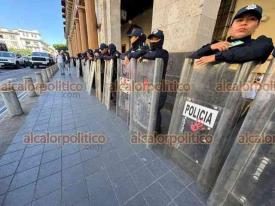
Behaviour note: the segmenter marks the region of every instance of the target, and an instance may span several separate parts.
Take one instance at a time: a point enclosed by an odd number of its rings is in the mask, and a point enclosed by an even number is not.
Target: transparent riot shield
[[[82,78],[84,74],[83,75],[85,68],[85,60],[83,58],[81,61],[82,74]]]
[[[124,121],[126,121],[129,126],[130,122],[130,109],[131,97],[132,91],[133,77],[136,71],[136,60],[132,58],[129,64],[127,65],[122,64],[122,60],[118,60],[117,65],[117,93],[116,98],[117,96],[116,105],[116,112],[117,116],[121,117]]]
[[[211,190],[215,182],[224,161],[234,141],[231,136],[238,123],[245,100],[242,96],[238,86],[247,81],[249,75],[255,64],[251,62],[241,65],[231,65],[226,63],[214,64],[209,64],[199,68],[194,65],[194,60],[186,59],[184,63],[178,87],[178,90],[174,106],[168,134],[168,137],[172,147],[167,147],[168,154],[174,159],[198,182],[202,189],[206,191]]]
[[[80,63],[79,59],[76,59],[76,67],[77,73],[77,77],[80,77]]]
[[[87,90],[90,96],[92,93],[92,87],[94,82],[95,76],[96,61],[91,61],[91,63],[89,69],[88,79]]]
[[[74,67],[73,60],[74,62],[73,58],[70,58],[70,60],[69,67],[72,68]]]
[[[102,99],[102,90],[103,84],[102,84],[104,80],[104,61],[98,60],[96,60],[95,76],[96,92],[96,96],[99,100],[100,102]]]
[[[111,94],[112,86],[112,81],[114,66],[114,60],[107,60],[109,61],[105,61],[104,79],[103,96],[102,102],[107,108],[109,111],[110,107]]]
[[[134,81],[133,88],[133,92],[131,102],[130,125],[130,131],[135,134],[139,136],[146,144],[150,144],[148,137],[153,137],[155,129],[157,113],[159,96],[161,88],[161,83],[163,67],[163,60],[161,59],[154,60],[144,60],[140,63],[137,64],[137,69],[133,79]]]
[[[88,61],[85,62],[84,60],[83,67],[83,79],[85,87],[86,88],[87,88],[88,78],[90,63],[89,59]]]
[[[255,99],[251,105],[251,108],[247,114],[243,124],[239,132],[232,148],[225,163],[213,190],[208,200],[209,205],[218,206],[240,205],[259,206],[275,206],[275,120],[275,61],[273,60],[267,72]]]

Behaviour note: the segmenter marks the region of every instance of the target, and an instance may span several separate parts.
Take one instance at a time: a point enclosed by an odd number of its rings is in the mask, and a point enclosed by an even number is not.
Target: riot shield
[[[77,77],[80,77],[80,63],[79,59],[76,59],[76,65]]]
[[[239,132],[229,155],[225,163],[208,201],[213,206],[245,205],[254,206],[271,206],[275,205],[275,143],[275,73],[275,61],[273,60],[261,85],[261,87],[249,111]]]
[[[95,71],[96,65],[96,61],[91,61],[91,63],[89,69],[88,79],[87,90],[90,96],[92,93],[92,87],[95,77]]]
[[[168,140],[173,146],[167,149],[169,155],[174,159],[191,175],[196,179],[203,190],[208,191],[212,188],[215,182],[224,161],[234,141],[230,136],[234,129],[238,123],[245,100],[237,86],[246,82],[251,71],[255,67],[255,63],[251,62],[241,65],[236,64],[232,65],[226,63],[214,64],[209,64],[199,68],[194,65],[194,60],[186,59],[184,63],[178,87],[178,90],[174,106],[168,134]]]
[[[83,66],[83,79],[85,87],[86,88],[87,88],[88,78],[90,63],[89,59],[88,61],[84,61]]]
[[[130,109],[131,97],[132,91],[133,77],[136,71],[136,60],[132,58],[129,64],[127,65],[122,64],[122,60],[118,60],[117,65],[117,93],[116,98],[117,96],[116,105],[116,115],[122,118],[129,126],[130,120]]]
[[[159,96],[161,88],[161,83],[163,67],[163,60],[161,59],[154,60],[144,60],[140,63],[137,64],[137,69],[133,79],[134,80],[133,91],[131,102],[130,125],[130,129],[131,133],[136,135],[147,144],[150,143],[148,138],[153,139],[155,129],[158,105]]]
[[[104,79],[103,95],[102,100],[103,104],[107,107],[108,111],[110,108],[110,102],[111,96],[112,84],[113,70],[114,64],[114,60],[108,60],[110,61],[105,61]]]
[[[98,60],[96,60],[95,76],[96,92],[96,96],[99,100],[100,102],[102,99],[102,81],[104,81],[104,75],[101,74],[104,74],[104,61]]]

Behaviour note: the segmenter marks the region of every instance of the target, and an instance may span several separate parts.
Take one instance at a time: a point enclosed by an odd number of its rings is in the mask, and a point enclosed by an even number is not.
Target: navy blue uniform
[[[216,61],[216,62],[239,63],[243,63],[251,61],[257,61],[263,63],[265,62],[271,53],[273,49],[273,44],[272,39],[265,36],[261,36],[256,39],[252,39],[250,35],[246,37],[241,39],[234,39],[234,40],[229,37],[227,40],[228,42],[233,43],[238,41],[242,43],[238,45],[231,47],[226,51],[221,52],[218,50],[211,50],[211,44],[216,43],[219,41],[214,41],[213,43],[205,45],[200,49],[193,53],[190,57],[191,58],[198,59],[204,56],[215,55]]]
[[[145,43],[146,39],[146,36],[141,29],[136,28],[132,30],[132,31],[128,36],[130,37],[135,36],[139,38],[130,46],[132,46],[127,52],[122,55],[121,54],[121,59],[125,59],[126,55],[128,59],[134,58],[137,59],[145,55],[148,50],[148,48]]]
[[[150,43],[150,50],[142,57],[143,59],[154,60],[157,58],[159,58],[163,60],[163,64],[162,79],[161,90],[159,98],[158,108],[157,111],[157,115],[155,131],[159,134],[161,133],[161,113],[160,111],[163,107],[165,103],[167,96],[167,92],[164,91],[165,87],[165,78],[168,62],[169,58],[169,54],[168,51],[163,49],[164,37],[164,35],[162,31],[161,30],[157,30],[148,36],[149,39],[154,36],[155,36],[161,39],[158,42],[154,43]]]
[[[122,59],[124,59],[126,55],[130,61],[131,58],[137,59],[143,56],[147,53],[148,49],[146,48],[148,48],[144,43],[144,41],[140,41],[138,38],[137,42],[135,42],[131,48],[122,56]]]
[[[119,53],[116,49],[116,47],[112,42],[108,47],[109,51],[108,55],[104,56],[104,60],[110,60],[112,59],[117,60],[115,59],[120,58],[120,54],[121,56],[120,51]]]

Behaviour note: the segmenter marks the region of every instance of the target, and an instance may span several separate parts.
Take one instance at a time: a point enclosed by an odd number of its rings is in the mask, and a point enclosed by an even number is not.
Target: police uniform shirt
[[[256,39],[252,39],[250,35],[244,38],[240,39],[234,39],[228,38],[227,41],[231,43],[231,45],[228,50],[221,52],[218,50],[212,50],[211,48],[211,44],[217,43],[219,41],[214,41],[213,43],[205,45],[200,49],[192,54],[189,58],[198,59],[204,56],[215,55],[216,61],[217,62],[238,63],[242,63],[252,61],[257,61],[263,63],[265,62],[271,53],[273,49],[273,44],[272,39],[263,35],[261,36],[260,36]]]

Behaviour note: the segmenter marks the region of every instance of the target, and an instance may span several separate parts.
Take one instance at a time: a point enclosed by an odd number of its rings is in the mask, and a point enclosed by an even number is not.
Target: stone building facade
[[[49,51],[51,52],[55,50],[52,47],[42,40],[41,35],[38,31],[34,30],[14,29],[12,29],[0,28],[0,41],[5,42],[8,48],[23,49],[29,49],[32,51]]]

